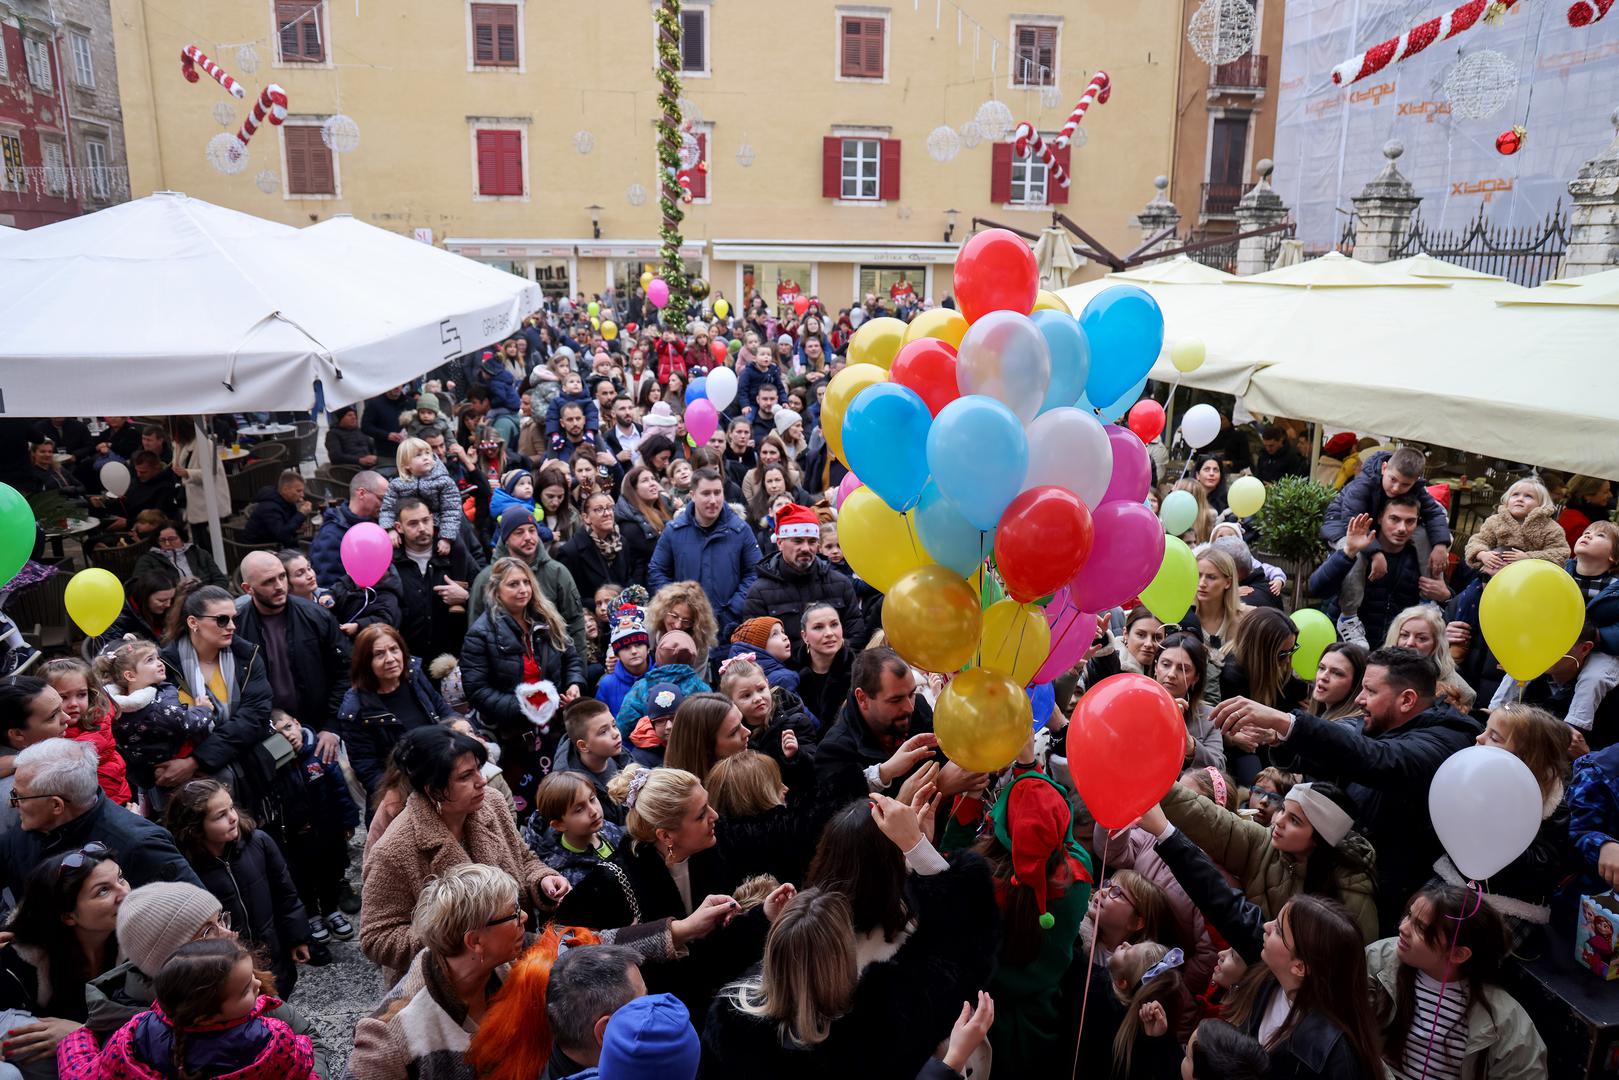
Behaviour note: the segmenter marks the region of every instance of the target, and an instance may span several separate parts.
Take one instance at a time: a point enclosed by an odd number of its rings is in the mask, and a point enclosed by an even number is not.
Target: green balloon
[[[1142,603],[1163,623],[1177,622],[1187,611],[1195,599],[1198,576],[1197,562],[1188,546],[1176,536],[1167,536],[1163,560],[1156,575],[1140,595]]]
[[[981,610],[987,611],[992,606],[1005,598],[1004,590],[997,576],[986,571],[983,580],[983,587],[981,591]]]
[[[741,346],[741,341],[737,339],[730,339],[727,346],[729,353],[734,356],[739,353]]]
[[[1290,617],[1297,630],[1297,648],[1291,659],[1294,673],[1302,680],[1311,681],[1315,678],[1319,662],[1327,647],[1338,639],[1332,619],[1317,609],[1301,609],[1292,613]]]
[[[0,586],[9,582],[27,561],[33,549],[36,536],[36,524],[34,516],[25,498],[11,486],[0,482]]]

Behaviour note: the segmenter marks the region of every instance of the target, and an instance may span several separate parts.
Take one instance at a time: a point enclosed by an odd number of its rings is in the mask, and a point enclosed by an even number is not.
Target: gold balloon
[[[882,592],[888,592],[899,579],[914,570],[931,562],[916,535],[914,524],[907,517],[891,509],[869,488],[863,486],[851,492],[846,499],[837,519],[838,539],[848,563],[868,584]]]
[[[68,582],[63,597],[66,610],[76,625],[89,637],[96,637],[102,634],[115,622],[125,605],[125,593],[122,583],[114,574],[104,568],[89,568],[78,571]]]
[[[994,772],[1013,762],[1033,731],[1032,709],[1029,698],[1020,685],[1003,674],[976,667],[956,677],[939,698],[934,708],[934,729],[940,749],[961,768],[977,772]]]
[[[617,338],[619,331],[616,323],[611,320],[606,320],[601,323],[600,329],[604,340],[611,341]]]
[[[644,271],[640,276],[639,281],[642,288],[644,289],[648,287],[654,276],[651,271]]]
[[[688,292],[694,299],[701,300],[707,298],[710,291],[710,287],[707,281],[701,278],[693,278],[688,285]]]
[[[958,348],[969,324],[959,311],[949,308],[939,307],[922,312],[907,325],[904,336],[904,344],[923,338],[932,338],[943,341],[953,348]]]
[[[867,363],[850,363],[830,381],[822,405],[821,422],[828,446],[835,457],[847,467],[841,439],[843,417],[850,403],[865,387],[888,380],[887,372],[883,367]]]
[[[947,568],[931,563],[902,576],[887,592],[883,605],[883,626],[890,646],[912,664],[927,671],[948,672],[957,670],[971,658],[978,645],[982,623],[978,598],[964,580]]]
[[[847,356],[849,364],[866,363],[875,365],[885,370],[889,367],[905,340],[907,324],[896,318],[884,316],[866,320],[850,339]]]
[[[1065,301],[1055,294],[1046,290],[1039,290],[1031,312],[1043,310],[1055,310],[1072,316],[1072,311]]]
[[[1002,599],[984,611],[980,668],[1009,676],[1018,686],[1025,686],[1034,679],[1050,652],[1050,627],[1041,608],[1034,604],[1020,604],[1012,599]]]
[[[1575,646],[1585,620],[1584,596],[1571,576],[1556,564],[1534,559],[1525,559],[1510,564],[1493,576],[1482,592],[1479,612],[1483,637],[1507,673],[1516,681],[1525,682],[1540,676]]]

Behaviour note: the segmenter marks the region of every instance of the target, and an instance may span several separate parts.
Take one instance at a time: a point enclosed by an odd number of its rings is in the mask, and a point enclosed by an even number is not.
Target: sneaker
[[[350,915],[357,914],[361,909],[361,900],[359,895],[345,878],[340,885],[338,905],[341,911]]]
[[[1357,644],[1365,647],[1369,647],[1364,625],[1357,615],[1340,616],[1337,622],[1337,628],[1343,641]]]
[[[325,966],[333,962],[333,957],[330,949],[327,945],[312,941],[309,945],[310,954],[308,964],[315,967]]]
[[[339,940],[346,941],[351,940],[354,936],[355,930],[353,925],[344,913],[337,911],[325,916],[325,924],[333,936]]]
[[[330,935],[325,924],[319,917],[311,917],[308,921],[311,944],[323,946],[330,940]]]
[[[24,674],[42,658],[42,651],[26,643],[23,647],[11,650],[3,662],[0,662],[0,676],[10,677]]]

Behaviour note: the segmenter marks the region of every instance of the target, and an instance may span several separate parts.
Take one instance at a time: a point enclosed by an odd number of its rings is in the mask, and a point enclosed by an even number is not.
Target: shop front
[[[951,268],[960,245],[952,243],[917,243],[774,241],[716,239],[712,244],[713,283],[734,300],[740,297],[746,305],[757,294],[778,317],[792,312],[793,301],[800,295],[818,298],[831,313],[861,302],[867,294],[877,294],[888,304],[902,295],[931,298],[936,303],[952,290]]]

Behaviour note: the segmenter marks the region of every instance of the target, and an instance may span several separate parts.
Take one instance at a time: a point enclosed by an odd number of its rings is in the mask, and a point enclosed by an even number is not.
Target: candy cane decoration
[[[1020,157],[1027,157],[1031,152],[1039,155],[1047,166],[1049,178],[1065,190],[1070,187],[1070,177],[1057,161],[1053,151],[1028,122],[1019,123],[1010,140],[1013,144],[1014,154]]]
[[[286,93],[278,84],[269,84],[262,91],[249,116],[245,118],[237,135],[237,140],[244,148],[258,128],[267,119],[273,125],[281,125],[287,117],[287,105],[288,101]]]
[[[234,79],[194,45],[188,45],[181,52],[182,73],[188,82],[195,83],[200,80],[196,68],[199,66],[233,96],[239,99],[245,98],[245,91]]]
[[[1568,9],[1567,16],[1568,24],[1573,27],[1582,27],[1600,20],[1607,15],[1616,0],[1578,0]]]
[[[1054,141],[1056,147],[1060,149],[1068,147],[1075,130],[1082,121],[1092,102],[1106,104],[1111,94],[1111,79],[1105,71],[1098,71],[1091,81]]]
[[[1334,84],[1347,84],[1355,82],[1422,51],[1437,41],[1446,40],[1471,28],[1483,17],[1487,21],[1513,7],[1519,0],[1472,0],[1441,16],[1418,25],[1398,37],[1386,41],[1334,67],[1331,77]]]

